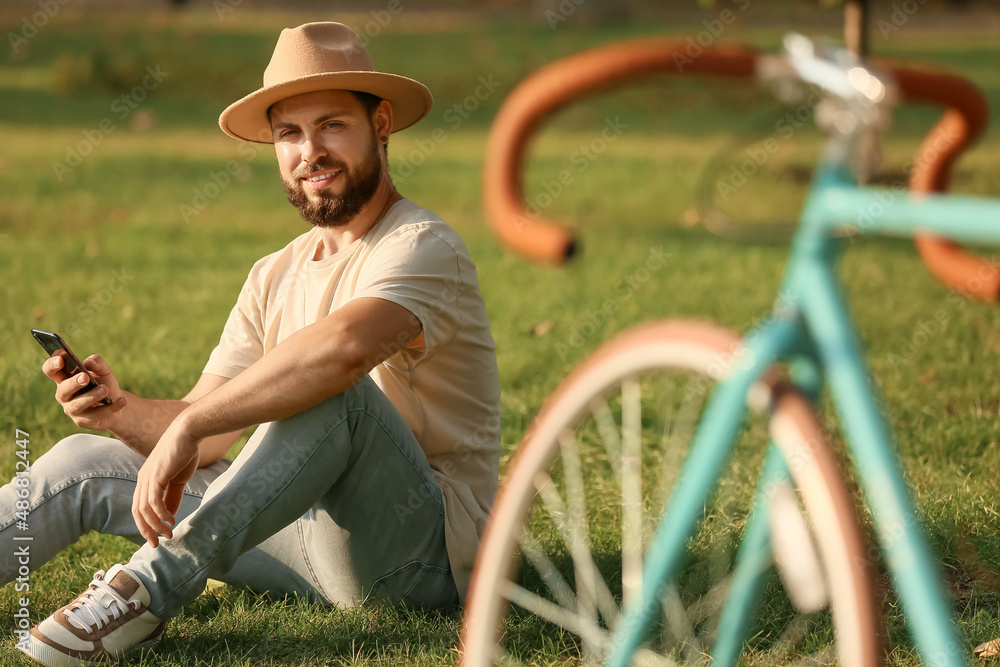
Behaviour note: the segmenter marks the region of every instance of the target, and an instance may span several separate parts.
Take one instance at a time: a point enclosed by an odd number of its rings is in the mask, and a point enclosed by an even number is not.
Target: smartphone
[[[80,392],[86,392],[98,388],[99,384],[91,372],[87,370],[59,335],[48,331],[33,328],[31,332],[35,339],[51,357],[61,350],[65,353],[64,358],[64,371],[69,377],[82,372],[87,373],[90,381]],[[112,405],[110,398],[106,397],[99,402],[105,405]]]

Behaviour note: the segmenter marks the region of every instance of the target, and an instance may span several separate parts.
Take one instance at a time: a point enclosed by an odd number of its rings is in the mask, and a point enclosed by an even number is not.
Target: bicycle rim
[[[668,321],[636,328],[603,347],[565,381],[530,428],[508,472],[481,547],[467,605],[462,639],[463,665],[520,664],[595,664],[603,661],[625,599],[634,594],[642,579],[642,554],[657,525],[677,473],[711,387],[739,348],[739,338],[712,325]],[[808,557],[805,566],[782,568],[784,579],[804,581],[805,597],[816,588],[831,601],[816,613],[799,613],[783,592],[780,577],[770,575],[740,665],[805,664],[877,665],[881,655],[864,542],[836,463],[826,445],[808,403],[793,391],[776,396],[767,382],[754,388],[757,400],[775,405],[774,416],[751,417],[743,433],[744,442],[707,504],[700,528],[687,544],[688,560],[681,575],[665,589],[660,615],[636,661],[642,664],[709,665],[717,617],[726,594],[734,555],[751,506],[768,428],[784,452],[794,479],[795,505],[805,516],[816,548],[822,582],[810,581]],[[773,534],[777,545],[788,543],[788,529]],[[794,545],[781,560],[805,551]]]

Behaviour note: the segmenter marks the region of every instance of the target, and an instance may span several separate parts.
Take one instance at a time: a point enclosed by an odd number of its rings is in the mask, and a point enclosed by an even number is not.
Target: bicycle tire
[[[713,325],[669,320],[634,327],[603,346],[567,378],[555,392],[528,431],[508,471],[483,538],[466,606],[461,642],[462,666],[495,665],[501,656],[512,657],[499,647],[517,575],[514,571],[515,559],[526,559],[519,542],[536,540],[523,526],[533,501],[540,495],[534,481],[541,475],[555,474],[555,463],[560,456],[559,434],[586,414],[595,397],[644,371],[672,370],[693,371],[693,377],[711,380],[722,372],[720,364],[739,349],[739,336]],[[784,452],[810,518],[824,529],[816,536],[829,581],[836,654],[841,664],[865,667],[881,664],[880,632],[865,540],[836,461],[824,439],[809,401],[771,373],[750,392],[771,405],[770,431]],[[602,657],[582,634],[557,628],[556,637],[568,635],[567,647],[582,641],[585,653],[568,662],[594,662]],[[621,565],[622,578],[634,575],[634,566]],[[747,664],[762,664],[758,656],[742,660]],[[589,596],[588,606],[598,604],[597,594]],[[564,664],[563,649],[558,649],[560,664]],[[702,664],[699,657],[685,664]],[[535,658],[525,658],[533,664],[539,664]],[[584,598],[577,594],[577,606]]]

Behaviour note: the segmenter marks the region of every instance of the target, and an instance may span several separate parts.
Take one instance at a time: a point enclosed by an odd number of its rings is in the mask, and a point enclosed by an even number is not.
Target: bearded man
[[[433,102],[427,88],[412,79],[376,71],[359,36],[341,23],[313,23],[282,31],[260,89],[230,106],[220,117],[220,127],[232,137],[273,144],[287,197],[313,228],[254,265],[200,379],[182,400],[147,399],[122,389],[108,364],[96,354],[83,362],[99,381],[98,389],[81,392],[86,374],[68,376],[63,356],[49,357],[42,369],[56,384],[56,398],[79,427],[110,431],[116,438],[79,433],[58,443],[32,466],[29,505],[33,524],[44,527],[31,546],[31,566],[39,566],[88,531],[124,536],[141,545],[128,563],[97,572],[88,590],[37,626],[17,646],[45,665],[88,664],[159,639],[167,620],[193,601],[211,578],[278,596],[297,595],[344,607],[377,600],[430,608],[463,601],[484,522],[497,487],[499,447],[499,385],[494,347],[473,264],[460,237],[438,217],[398,194],[387,167],[387,137],[424,117]],[[16,489],[11,483],[0,489],[0,545],[14,554]],[[246,427],[260,425],[233,462],[222,458]],[[0,582],[14,581],[18,564],[5,558],[0,568]]]

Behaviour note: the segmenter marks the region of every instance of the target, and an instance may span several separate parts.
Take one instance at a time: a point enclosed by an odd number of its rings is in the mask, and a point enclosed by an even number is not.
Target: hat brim
[[[343,71],[322,73],[305,76],[260,89],[233,103],[220,115],[219,125],[226,134],[235,138],[258,143],[273,143],[272,133],[266,111],[274,104],[284,99],[300,94],[325,90],[353,90],[372,94],[389,101],[393,111],[393,133],[416,123],[428,113],[433,103],[432,95],[424,85],[412,79],[395,74],[367,71]]]

